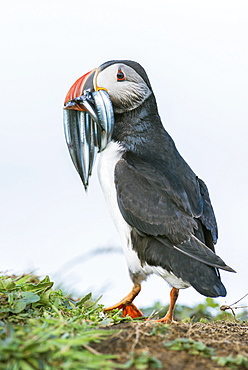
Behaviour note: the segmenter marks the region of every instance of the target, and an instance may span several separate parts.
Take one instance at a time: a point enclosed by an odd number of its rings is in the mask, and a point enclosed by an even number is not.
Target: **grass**
[[[52,290],[53,284],[48,277],[40,281],[32,275],[21,277],[1,277],[0,284],[0,369],[6,370],[53,369],[98,369],[109,370],[114,368],[113,356],[96,353],[89,345],[93,342],[99,342],[114,332],[106,331],[98,329],[104,322],[102,307],[91,301],[91,295],[89,294],[77,302],[69,298],[60,290]]]
[[[55,370],[83,370],[140,369],[163,368],[161,362],[151,353],[146,350],[139,352],[130,352],[127,362],[121,364],[117,355],[112,355],[100,353],[94,349],[94,344],[102,342],[118,331],[112,329],[111,325],[135,321],[128,317],[123,319],[118,309],[105,315],[102,306],[97,301],[93,302],[92,297],[90,293],[77,301],[73,300],[60,289],[54,290],[53,284],[47,275],[43,280],[31,275],[23,276],[0,276],[0,370],[29,370],[34,369]],[[220,366],[228,366],[233,369],[242,367],[248,368],[248,358],[242,355],[221,357],[216,355],[212,349],[201,342],[186,338],[179,338],[165,343],[165,347],[171,350],[186,351],[191,355],[198,355],[209,357]],[[204,303],[193,308],[177,305],[176,316],[189,322],[214,320],[212,312],[218,305],[208,297]],[[157,335],[165,340],[170,325],[159,325],[155,324],[151,332],[146,337]],[[144,312],[149,315],[151,311],[160,309],[159,303]],[[218,318],[233,316],[224,312]],[[107,326],[109,330],[102,330]]]
[[[234,356],[215,356],[215,350],[211,347],[207,346],[200,341],[196,341],[192,339],[188,338],[179,338],[172,341],[164,343],[164,346],[172,350],[179,351],[186,351],[192,355],[200,355],[204,357],[210,357],[214,361],[220,366],[227,366],[233,369],[237,369],[240,367],[247,369],[248,367],[248,358],[241,354]]]

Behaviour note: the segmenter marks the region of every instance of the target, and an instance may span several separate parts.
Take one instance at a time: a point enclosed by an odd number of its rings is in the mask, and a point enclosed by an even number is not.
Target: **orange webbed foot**
[[[122,310],[122,316],[124,317],[128,315],[129,316],[133,318],[142,317],[143,315],[143,313],[132,303],[125,305]]]
[[[134,299],[139,293],[141,289],[141,285],[135,283],[130,293],[118,303],[110,307],[104,309],[104,313],[115,309],[122,309],[123,311],[122,317],[123,316],[124,317],[128,315],[133,318],[140,317],[144,315],[142,313],[132,302]]]

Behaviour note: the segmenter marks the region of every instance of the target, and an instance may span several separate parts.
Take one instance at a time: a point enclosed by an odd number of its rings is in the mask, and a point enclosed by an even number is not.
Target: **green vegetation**
[[[241,355],[234,356],[230,356],[222,357],[214,356],[213,355],[212,360],[216,361],[218,365],[223,366],[227,366],[231,368],[232,369],[237,369],[240,367],[245,368],[243,369],[248,369],[248,360],[246,356],[239,354]]]
[[[227,366],[233,369],[237,369],[240,367],[248,369],[248,358],[242,355],[221,357],[217,356],[214,356],[215,352],[213,348],[207,346],[200,341],[196,341],[192,339],[186,338],[179,338],[169,342],[164,343],[164,346],[172,350],[181,351],[186,351],[192,355],[200,355],[204,357],[210,357],[214,361],[220,366]]]
[[[169,348],[172,350],[178,350],[176,351],[184,350],[188,352],[190,354],[195,355],[210,356],[214,354],[214,352],[213,348],[207,346],[203,343],[200,341],[196,341],[192,339],[188,338],[178,338],[178,339],[168,342],[165,343],[164,346]]]
[[[35,276],[25,276],[20,278],[1,277],[0,284],[0,369],[8,370],[55,369],[95,369],[108,370],[114,368],[113,356],[97,354],[89,345],[93,342],[99,342],[114,332],[104,331],[97,328],[104,323],[102,308],[91,302],[91,294],[87,295],[77,303],[65,296],[61,290],[51,290],[53,284],[48,277],[40,281]]]
[[[161,362],[155,357],[150,354],[149,351],[144,351],[139,355],[134,354],[136,353],[131,353],[130,356],[130,360],[126,362],[127,363],[122,366],[122,369],[128,369],[133,366],[135,369],[140,370],[144,370],[149,368],[154,369],[162,369],[163,367]]]
[[[149,348],[149,337],[156,335],[168,350],[187,351],[189,355],[198,355],[210,358],[220,366],[227,366],[234,369],[239,368],[248,368],[248,358],[242,354],[232,356],[222,357],[215,355],[214,350],[200,341],[195,341],[189,338],[178,338],[169,342],[165,340],[171,325],[156,324],[145,333],[147,340],[144,350],[128,352],[120,359],[120,354],[112,355],[100,353],[95,349],[95,343],[104,343],[100,351],[109,353],[104,344],[113,335],[122,331],[110,330],[112,324],[131,324],[134,320],[129,317],[123,318],[117,309],[107,315],[103,311],[103,306],[93,301],[90,293],[81,299],[77,301],[69,297],[60,289],[55,290],[48,276],[41,280],[31,274],[19,277],[0,277],[0,370],[29,370],[33,369],[52,370],[78,370],[145,369],[158,369],[163,368],[162,363],[154,356],[154,352]],[[192,308],[178,305],[176,311],[176,317],[192,324],[196,321],[207,322],[217,319],[230,318],[234,320],[233,315],[223,312],[214,317],[213,310],[219,308],[218,304],[211,298],[207,298],[204,303]],[[160,310],[161,306],[158,304],[144,311],[148,316],[153,310]],[[243,312],[240,316],[247,318],[247,312]],[[143,317],[134,321],[144,321]],[[134,330],[134,337],[138,333]],[[159,314],[163,315],[164,311]]]
[[[218,320],[230,320],[234,322],[235,318],[232,313],[225,311],[221,311],[219,304],[215,302],[213,298],[206,298],[204,302],[196,305],[197,306],[192,307],[176,304],[174,315],[176,320],[182,320],[186,322],[190,321],[191,322],[208,322],[213,320],[217,321]],[[151,315],[152,312],[158,312],[160,318],[165,316],[169,306],[163,306],[158,302],[152,307],[142,309],[143,313],[147,316]],[[248,316],[248,310],[244,310],[235,316],[240,320],[247,320]]]

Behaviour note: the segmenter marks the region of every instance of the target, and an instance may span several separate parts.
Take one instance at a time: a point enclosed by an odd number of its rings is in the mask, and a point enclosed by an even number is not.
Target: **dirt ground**
[[[167,348],[164,344],[178,338],[190,338],[196,341],[200,341],[209,347],[214,348],[214,356],[231,356],[242,355],[248,357],[248,323],[225,322],[193,323],[187,323],[179,322],[166,325],[146,321],[142,322],[123,323],[106,328],[106,330],[111,329],[116,329],[119,331],[106,340],[98,344],[94,345],[95,350],[102,353],[114,354],[118,356],[120,363],[125,363],[130,357],[130,353],[133,353],[136,358],[141,355],[145,351],[157,359],[162,363],[162,369],[179,370],[184,369],[188,370],[225,369],[230,369],[230,367],[217,365],[211,358],[211,356],[204,357],[200,354],[194,355],[185,350],[176,351]],[[152,362],[146,367],[130,367],[131,370],[140,369],[150,369],[159,368]],[[247,369],[246,365],[239,366],[231,368],[243,369]]]

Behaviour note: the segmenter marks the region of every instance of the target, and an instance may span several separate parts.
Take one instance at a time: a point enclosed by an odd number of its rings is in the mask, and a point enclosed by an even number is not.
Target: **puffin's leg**
[[[128,315],[132,317],[133,318],[140,317],[143,315],[142,313],[132,302],[134,299],[139,293],[141,289],[141,285],[136,283],[134,283],[133,287],[131,292],[118,303],[110,307],[104,309],[104,313],[118,308],[123,310],[123,317],[127,316]]]
[[[179,294],[179,289],[173,287],[170,292],[170,302],[169,309],[165,317],[162,318],[158,320],[156,320],[157,322],[170,323],[174,321],[173,318],[173,313],[175,305],[176,302]]]

